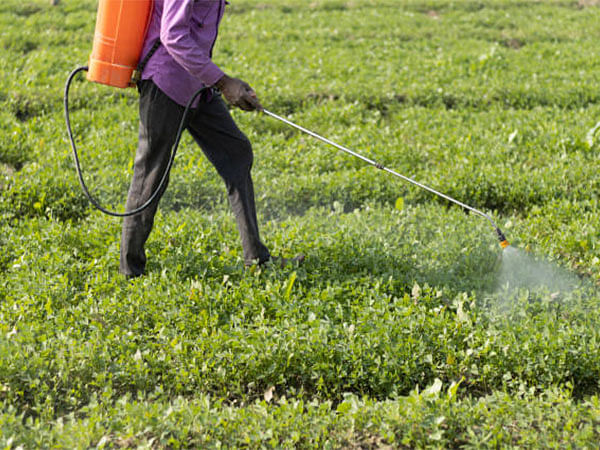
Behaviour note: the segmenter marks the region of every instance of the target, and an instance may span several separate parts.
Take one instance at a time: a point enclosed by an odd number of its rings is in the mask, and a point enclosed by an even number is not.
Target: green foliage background
[[[215,51],[215,61],[226,71],[250,82],[265,107],[494,216],[515,246],[583,279],[582,288],[558,294],[543,287],[508,291],[497,285],[500,250],[488,223],[266,117],[231,111],[255,146],[254,176],[263,238],[276,255],[308,254],[302,268],[244,270],[234,219],[229,211],[223,184],[188,136],[184,139],[148,245],[148,276],[130,283],[117,274],[120,222],[92,210],[79,189],[66,139],[62,107],[62,88],[69,71],[87,61],[93,35],[96,1],[64,1],[53,7],[43,0],[6,0],[0,4],[0,427],[1,447],[299,447],[303,448],[454,447],[595,447],[600,440],[600,322],[598,280],[600,107],[599,8],[595,1],[306,0],[236,1],[229,5]],[[131,174],[137,131],[136,93],[89,84],[82,79],[73,86],[71,109],[87,180],[103,203],[121,209]]]

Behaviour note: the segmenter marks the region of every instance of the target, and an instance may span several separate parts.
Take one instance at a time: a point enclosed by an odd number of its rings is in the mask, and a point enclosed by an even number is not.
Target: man
[[[218,33],[219,25],[228,3],[224,0],[156,0],[142,55],[145,65],[138,87],[140,94],[140,116],[139,139],[132,182],[128,195],[126,210],[131,210],[143,204],[157,187],[164,172],[186,104],[195,92],[204,86],[210,88],[194,103],[186,124],[188,130],[225,182],[231,206],[237,221],[242,243],[245,265],[262,264],[272,259],[270,253],[260,239],[255,208],[253,184],[250,173],[253,157],[251,144],[232,119],[218,91],[233,105],[247,111],[263,109],[255,93],[248,84],[238,79],[230,77],[212,62],[212,52]],[[144,274],[146,259],[144,247],[152,228],[158,201],[139,214],[125,218],[122,229],[120,270],[126,277],[135,277]]]

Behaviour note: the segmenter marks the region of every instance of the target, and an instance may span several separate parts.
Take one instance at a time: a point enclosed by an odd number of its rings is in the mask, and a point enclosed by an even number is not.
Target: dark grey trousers
[[[237,222],[243,249],[245,264],[260,263],[270,259],[269,251],[260,240],[256,214],[253,185],[250,173],[253,159],[252,147],[248,139],[235,124],[220,95],[213,95],[210,100],[203,100],[188,115],[186,128],[225,182],[231,206]],[[131,210],[143,204],[157,187],[166,168],[184,108],[173,101],[150,80],[139,83],[140,101],[139,105],[140,121],[138,147],[135,159],[133,176],[125,209]],[[120,261],[120,272],[129,276],[136,276],[144,273],[146,258],[144,247],[152,228],[158,204],[158,200],[141,213],[124,219],[122,231]]]

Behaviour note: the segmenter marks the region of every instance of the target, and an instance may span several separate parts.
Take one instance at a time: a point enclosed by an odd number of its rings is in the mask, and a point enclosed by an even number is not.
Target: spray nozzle
[[[498,236],[499,242],[500,240],[500,245],[503,249],[507,248],[510,244],[503,233],[500,229],[496,227],[496,229],[495,229]]]

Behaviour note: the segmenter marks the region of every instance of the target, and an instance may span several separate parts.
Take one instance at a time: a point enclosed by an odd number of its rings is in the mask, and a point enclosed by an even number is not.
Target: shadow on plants
[[[389,294],[400,296],[409,291],[415,283],[422,285],[437,286],[451,296],[460,292],[483,292],[495,289],[497,254],[488,248],[477,247],[467,254],[458,253],[452,250],[434,257],[425,253],[392,255],[387,247],[379,243],[367,246],[349,246],[346,241],[323,248],[306,261],[309,272],[313,260],[317,261],[321,272],[319,276],[340,281],[362,279],[366,277],[373,278],[390,279],[394,288]]]

